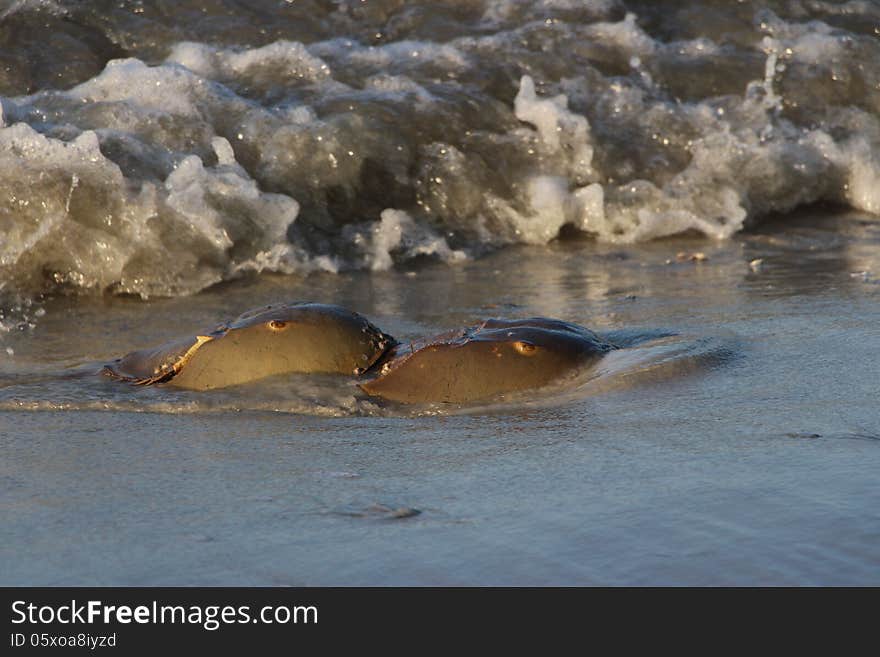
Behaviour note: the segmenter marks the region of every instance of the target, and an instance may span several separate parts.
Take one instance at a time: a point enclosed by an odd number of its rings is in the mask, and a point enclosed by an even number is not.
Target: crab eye
[[[537,348],[535,345],[530,342],[521,340],[513,343],[513,347],[519,354],[527,356],[531,356],[536,352]]]
[[[287,322],[282,321],[278,320],[270,320],[267,325],[271,331],[281,331],[287,327]]]

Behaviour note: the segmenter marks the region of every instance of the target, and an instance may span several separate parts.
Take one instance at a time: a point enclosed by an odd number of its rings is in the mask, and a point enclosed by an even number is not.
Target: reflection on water
[[[753,303],[756,298],[791,298],[812,294],[811,304],[824,304],[823,295],[877,294],[870,273],[880,271],[880,224],[851,215],[828,215],[817,212],[796,222],[772,223],[732,241],[709,243],[699,239],[678,238],[630,247],[567,240],[542,248],[521,247],[451,267],[430,264],[374,274],[315,275],[304,278],[267,276],[219,286],[192,299],[165,299],[148,303],[116,298],[51,300],[35,325],[1,335],[7,353],[0,362],[0,408],[151,410],[165,412],[210,412],[247,409],[337,415],[405,412],[366,398],[348,377],[293,377],[211,393],[189,393],[165,387],[135,388],[92,375],[101,364],[126,352],[203,330],[256,305],[284,300],[311,300],[341,304],[361,312],[399,339],[407,340],[474,323],[489,317],[555,316],[608,334],[628,348],[605,358],[588,383],[529,397],[528,403],[560,403],[654,377],[674,377],[703,366],[709,352],[728,353],[737,339],[724,337],[728,332],[748,334],[769,315]],[[640,335],[657,337],[678,333],[688,335],[635,348]]]
[[[209,391],[191,391],[163,385],[137,386],[114,380],[100,374],[100,364],[89,365],[58,372],[7,373],[0,377],[0,410],[94,410],[172,413],[211,413],[235,411],[267,411],[325,416],[370,415],[397,415],[410,416],[483,412],[517,412],[525,408],[553,407],[620,388],[655,383],[724,362],[733,352],[733,345],[716,339],[672,336],[659,331],[619,331],[607,337],[623,348],[605,356],[599,363],[546,388],[499,396],[490,403],[405,405],[386,402],[361,392],[353,378],[341,375],[281,375],[243,385]]]
[[[522,247],[449,267],[425,264],[379,273],[250,278],[216,287],[191,298],[143,302],[119,298],[51,299],[33,328],[3,333],[0,354],[0,489],[2,501],[4,584],[561,584],[877,584],[878,487],[877,335],[880,313],[878,226],[858,216],[827,217],[817,213],[718,243],[685,237],[629,247],[561,241],[544,248]],[[623,346],[574,380],[488,405],[403,408],[370,400],[345,376],[292,376],[204,394],[158,387],[132,387],[93,374],[96,364],[236,316],[245,309],[280,300],[310,299],[349,306],[401,339],[436,333],[485,318],[548,315],[586,325]]]

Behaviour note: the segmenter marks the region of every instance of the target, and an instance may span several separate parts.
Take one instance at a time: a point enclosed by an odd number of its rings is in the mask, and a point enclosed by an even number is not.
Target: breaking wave
[[[874,2],[678,2],[485,0],[481,2],[268,2],[234,3],[62,2],[17,0],[0,9],[0,294],[25,299],[60,291],[155,295],[187,295],[252,270],[291,273],[391,268],[396,263],[428,256],[452,263],[512,243],[544,244],[570,229],[610,242],[634,242],[692,231],[723,240],[765,215],[824,200],[880,214],[880,10]]]

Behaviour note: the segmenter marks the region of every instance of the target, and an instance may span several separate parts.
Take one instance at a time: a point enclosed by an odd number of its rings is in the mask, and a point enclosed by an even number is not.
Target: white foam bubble
[[[587,176],[592,174],[591,164],[593,156],[589,124],[586,117],[567,110],[567,96],[561,94],[548,98],[537,97],[534,82],[530,76],[522,76],[519,91],[514,101],[514,113],[519,120],[532,124],[536,127],[543,143],[551,150],[560,154],[563,147],[567,150],[580,175]]]
[[[222,165],[232,165],[236,163],[235,158],[234,151],[229,141],[222,137],[217,136],[212,139],[212,145],[218,160],[218,163]]]
[[[6,19],[16,13],[22,11],[43,11],[55,15],[61,16],[67,14],[67,9],[52,0],[13,0],[6,9],[0,12],[0,21]]]
[[[527,192],[532,214],[523,221],[518,221],[518,230],[524,242],[532,243],[547,243],[556,236],[563,225],[568,222],[570,209],[569,204],[568,181],[558,176],[537,176],[528,181]]]
[[[426,106],[435,101],[435,97],[422,86],[413,81],[412,79],[406,76],[394,76],[381,74],[372,76],[365,81],[365,87],[371,89],[392,94],[398,94],[407,95],[413,97],[417,103]]]
[[[382,211],[380,222],[373,228],[366,259],[369,268],[375,271],[389,269],[394,265],[393,252],[400,252],[402,257],[408,259],[418,256],[434,256],[445,262],[456,262],[465,260],[467,256],[463,251],[451,249],[444,238],[437,235],[427,227],[416,223],[406,212],[390,208]]]
[[[631,56],[636,55],[644,57],[653,53],[656,48],[656,42],[638,26],[636,13],[628,12],[622,21],[616,22],[601,22],[588,26],[585,32],[588,37],[608,45],[616,46]]]
[[[68,94],[71,98],[90,103],[121,101],[127,101],[140,108],[147,108],[182,116],[199,117],[200,113],[195,98],[198,88],[205,84],[205,80],[182,67],[171,66],[151,67],[137,59],[130,58],[110,61],[102,72],[94,78],[71,89]]]
[[[574,216],[573,225],[584,232],[601,233],[608,232],[602,228],[606,225],[604,205],[604,190],[600,184],[595,183],[576,189],[572,195],[574,206]]]
[[[166,59],[166,63],[179,64],[202,76],[212,79],[253,79],[259,77],[270,77],[273,84],[285,81],[319,82],[331,78],[331,68],[321,59],[311,54],[302,43],[289,41],[277,41],[262,47],[249,49],[216,48],[203,43],[182,42],[175,45]]]
[[[297,201],[284,195],[264,193],[236,162],[229,142],[219,137],[213,141],[220,164],[208,169],[196,155],[185,157],[159,187],[145,182],[139,189],[125,178],[118,166],[102,155],[98,136],[92,131],[85,131],[69,143],[43,136],[23,123],[0,129],[0,186],[8,192],[8,202],[16,207],[16,220],[4,227],[5,239],[0,242],[0,265],[20,284],[40,287],[48,269],[51,284],[65,284],[87,289],[116,289],[144,295],[194,292],[242,271],[270,269],[288,271],[338,268],[326,258],[311,258],[287,241],[286,231],[299,212]]]
[[[436,43],[428,41],[401,40],[392,43],[376,46],[349,49],[349,57],[354,63],[388,70],[418,68],[426,63],[451,71],[461,71],[466,69],[469,64],[468,59],[464,53],[453,45]]]

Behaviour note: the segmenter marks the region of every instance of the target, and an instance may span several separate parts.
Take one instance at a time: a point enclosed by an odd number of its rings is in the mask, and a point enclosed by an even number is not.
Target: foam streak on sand
[[[843,14],[821,4],[778,15],[750,2],[715,10],[633,2],[529,3],[508,0],[460,6],[454,3],[407,3],[405,8],[338,3],[328,8],[289,7],[195,24],[184,10],[74,3],[20,3],[3,15],[4,25],[50,22],[70,38],[52,44],[23,42],[0,53],[0,63],[16,60],[0,80],[0,267],[7,294],[28,298],[62,287],[75,292],[107,291],[145,296],[190,294],[248,271],[297,272],[384,269],[417,256],[455,262],[510,243],[547,244],[567,225],[607,242],[630,243],[691,231],[722,240],[767,215],[818,201],[841,203],[874,214],[880,213],[880,43],[863,25],[876,24],[877,11],[866,3],[851,3]],[[20,61],[22,52],[59,70],[53,78]]]

